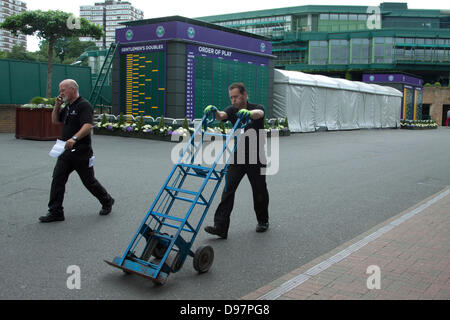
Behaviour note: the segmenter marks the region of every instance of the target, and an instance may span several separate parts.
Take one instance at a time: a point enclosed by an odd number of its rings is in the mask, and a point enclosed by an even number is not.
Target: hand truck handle
[[[202,121],[203,125],[203,130],[206,131],[209,125],[215,122],[216,120],[216,116],[215,112],[211,112],[206,114],[205,114]],[[212,119],[208,119],[209,114],[210,115],[212,115]]]
[[[248,118],[241,119],[243,118],[238,118],[238,127],[236,127],[241,129],[246,127],[252,123],[252,120]]]

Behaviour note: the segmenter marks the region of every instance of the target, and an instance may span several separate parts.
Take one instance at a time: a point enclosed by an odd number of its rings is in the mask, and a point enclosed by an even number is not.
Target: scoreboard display
[[[267,109],[268,99],[268,93],[269,61],[267,58],[228,50],[198,45],[187,45],[186,82],[186,116],[191,119],[203,117],[203,110],[206,106],[211,104],[216,106],[221,110],[230,105],[228,86],[234,82],[242,82],[247,87],[249,102],[261,104]]]
[[[165,43],[158,44],[150,44],[138,46],[122,47],[120,50],[120,72],[125,84],[121,86],[120,98],[122,110],[126,115],[141,116],[151,116],[155,118],[165,115],[166,91],[166,64]]]
[[[272,105],[273,95],[269,91],[273,89],[273,66],[272,43],[268,38],[241,32],[185,17],[168,17],[125,22],[123,27],[115,30],[118,53],[113,68],[114,79],[113,84],[113,97],[112,102],[113,112],[136,116],[151,116],[155,118],[162,116],[175,119],[187,118],[191,120],[203,118],[203,109],[208,105],[213,104],[222,110],[230,105],[228,87],[232,82],[243,82],[247,89],[249,101],[263,105],[268,110]]]

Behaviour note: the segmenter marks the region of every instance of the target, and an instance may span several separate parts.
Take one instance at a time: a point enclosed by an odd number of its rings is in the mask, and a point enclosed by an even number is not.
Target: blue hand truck
[[[120,269],[129,274],[136,274],[152,280],[156,284],[161,285],[165,283],[170,273],[178,272],[182,267],[187,257],[193,257],[193,267],[199,273],[207,272],[213,263],[214,255],[213,249],[210,245],[200,247],[194,252],[192,246],[198,233],[221,182],[226,175],[226,170],[238,145],[242,130],[249,123],[249,119],[238,119],[232,129],[226,134],[211,132],[207,127],[215,121],[215,112],[203,116],[201,122],[195,129],[189,141],[182,150],[177,161],[153,202],[149,210],[127,248],[121,257],[116,257],[111,261],[103,260],[110,265]],[[204,147],[209,147],[211,166],[204,164]],[[206,188],[210,180],[213,185],[212,189]],[[214,142],[219,143],[212,148]],[[172,212],[182,213],[181,215]]]

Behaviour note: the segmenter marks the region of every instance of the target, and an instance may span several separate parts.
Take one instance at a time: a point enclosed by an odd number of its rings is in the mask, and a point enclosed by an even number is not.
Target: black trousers
[[[266,223],[269,219],[268,214],[269,196],[266,183],[266,176],[261,174],[261,165],[239,165],[231,164],[227,169],[226,185],[225,186],[221,197],[221,201],[216,210],[214,220],[215,227],[228,232],[230,221],[230,216],[233,208],[235,195],[237,189],[244,175],[247,175],[252,188],[254,209],[258,223]]]
[[[49,211],[54,214],[63,215],[64,213],[63,203],[65,191],[65,186],[71,173],[76,171],[85,187],[89,190],[91,194],[97,198],[103,206],[108,205],[111,203],[112,198],[101,184],[97,180],[94,175],[94,170],[93,166],[89,167],[89,161],[93,153],[91,148],[84,150],[77,150],[73,152],[67,150],[59,156],[53,172],[53,178],[51,186],[50,197],[49,204],[48,202]]]

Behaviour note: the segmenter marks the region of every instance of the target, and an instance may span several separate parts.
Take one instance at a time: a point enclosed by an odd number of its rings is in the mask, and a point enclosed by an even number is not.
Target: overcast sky
[[[333,0],[261,0],[257,1],[233,0],[218,1],[206,0],[165,0],[161,1],[147,0],[127,0],[135,7],[144,11],[144,19],[178,15],[190,18],[221,14],[268,9],[307,5],[335,5],[338,3],[342,5],[353,5],[376,6],[383,2],[402,2],[401,0],[341,0],[337,2]],[[72,0],[66,1],[62,0],[21,0],[27,3],[27,10],[60,10],[72,13],[76,16],[79,16],[79,7],[82,5],[92,5],[103,0]],[[407,2],[410,9],[443,9],[450,10],[450,0],[411,0],[403,2]],[[28,37],[28,50],[35,51],[38,49],[38,40],[34,37]]]

